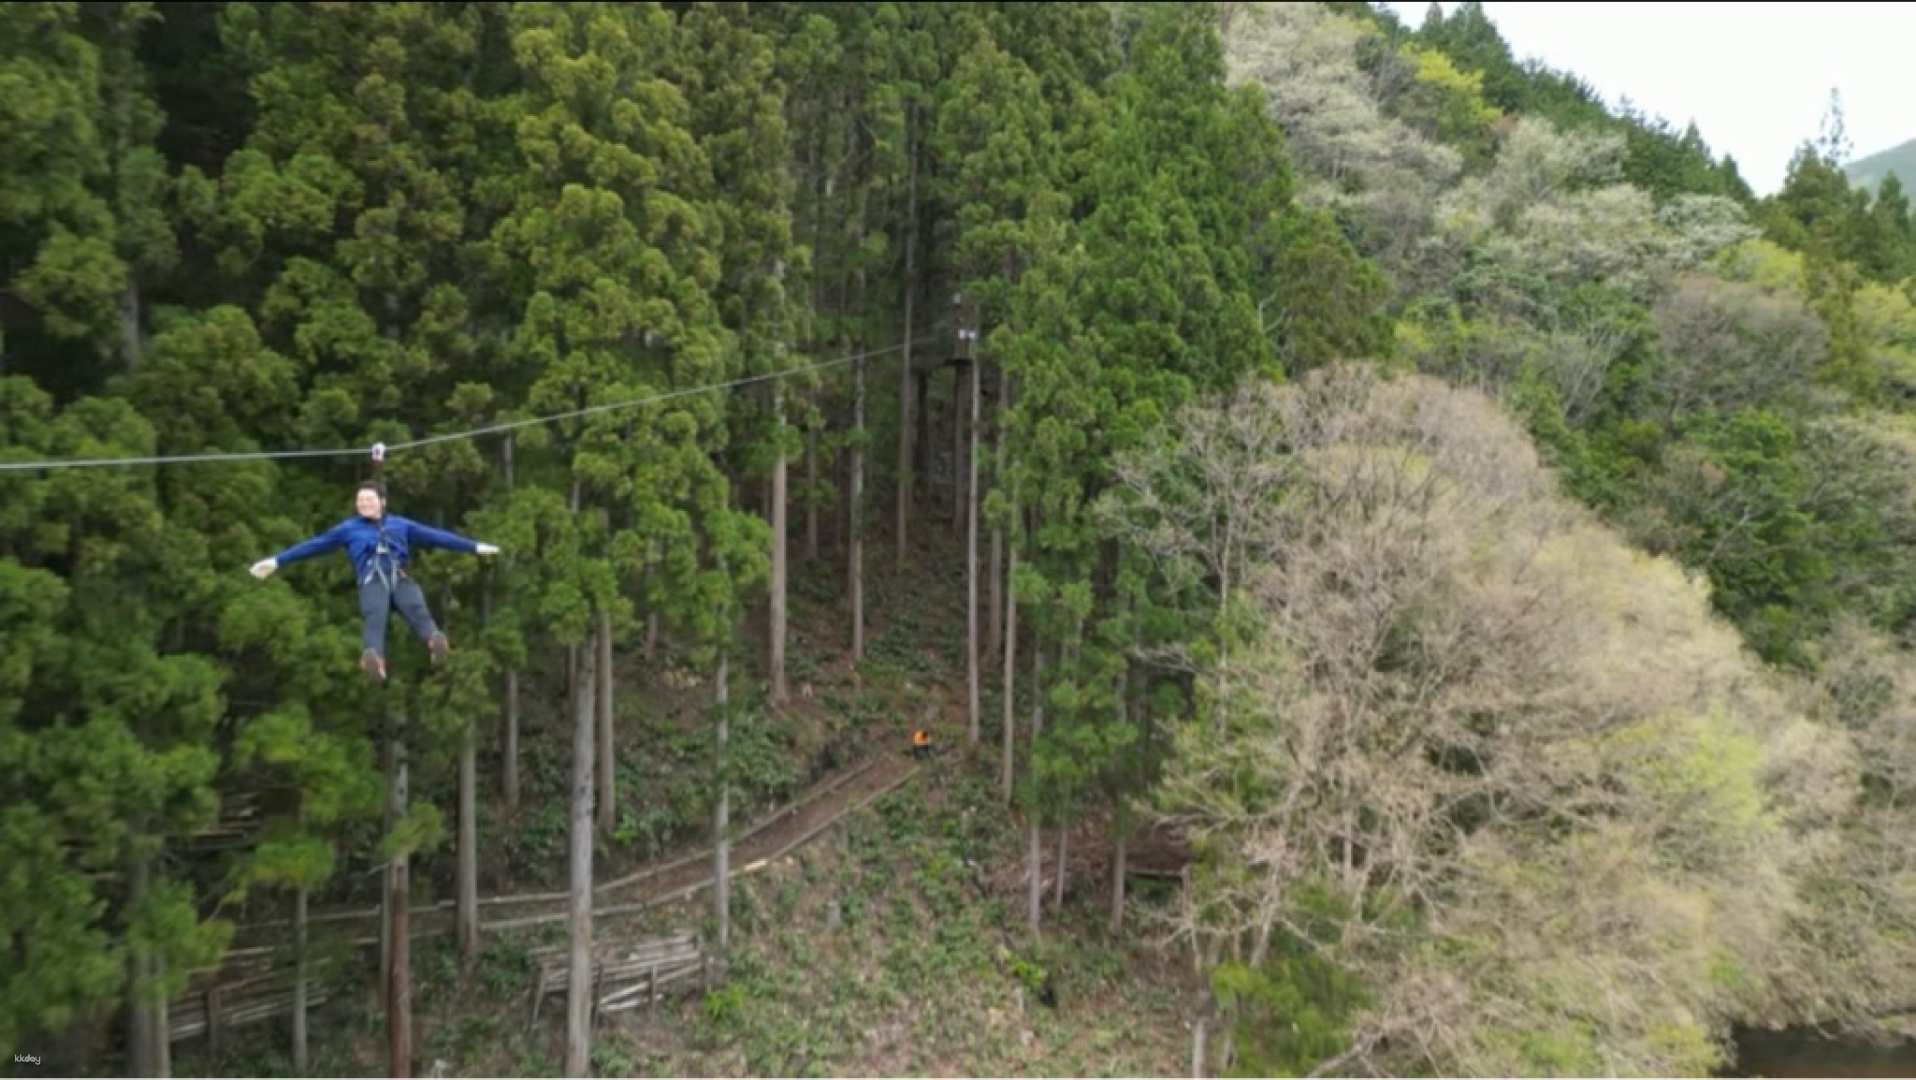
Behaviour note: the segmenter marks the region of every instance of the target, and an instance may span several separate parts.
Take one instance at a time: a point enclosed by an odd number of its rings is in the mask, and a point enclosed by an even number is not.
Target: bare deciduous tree
[[[1827,349],[1827,334],[1818,318],[1795,295],[1770,293],[1757,286],[1686,274],[1660,299],[1654,311],[1665,357],[1658,386],[1668,405],[1667,419],[1712,407],[1727,413],[1764,402],[1802,400],[1808,395],[1812,374]]]
[[[1388,61],[1368,73],[1358,62],[1358,51],[1371,31],[1355,20],[1340,18],[1316,4],[1249,4],[1230,21],[1224,40],[1231,81],[1256,85],[1268,91],[1272,113],[1282,125],[1299,170],[1299,199],[1307,205],[1343,210],[1362,227],[1358,247],[1385,266],[1404,296],[1441,277],[1444,267],[1426,265],[1437,193],[1462,171],[1460,153],[1425,137],[1385,113],[1381,103],[1400,89],[1406,73]]]
[[[1670,561],[1641,554],[1559,495],[1523,431],[1486,398],[1419,376],[1386,381],[1364,367],[1317,371],[1296,387],[1247,389],[1230,403],[1191,411],[1172,426],[1190,442],[1157,445],[1120,468],[1129,497],[1107,509],[1168,567],[1199,567],[1216,596],[1238,595],[1254,629],[1202,674],[1206,715],[1177,728],[1159,804],[1214,860],[1168,928],[1210,960],[1262,966],[1279,936],[1308,943],[1375,992],[1346,1053],[1321,1065],[1328,1071],[1422,1068],[1516,1074],[1545,1067],[1607,1072],[1705,1070],[1721,1060],[1712,1032],[1760,1007],[1790,963],[1791,875],[1813,850],[1790,825],[1842,801],[1842,740],[1797,718],[1779,681],[1750,658],[1734,629],[1711,616],[1705,588]],[[1346,916],[1321,919],[1325,896]]]

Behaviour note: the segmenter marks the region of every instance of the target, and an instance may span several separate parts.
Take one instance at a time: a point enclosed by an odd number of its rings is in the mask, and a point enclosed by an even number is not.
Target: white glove
[[[250,569],[250,573],[260,580],[264,580],[272,575],[278,568],[279,564],[275,558],[265,558],[254,564]]]
[[[480,556],[491,556],[499,554],[500,549],[496,546],[488,543],[478,543],[476,546],[476,554]]]

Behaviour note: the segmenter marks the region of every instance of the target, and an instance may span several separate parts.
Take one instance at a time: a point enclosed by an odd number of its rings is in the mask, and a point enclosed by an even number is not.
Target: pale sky
[[[1839,90],[1854,160],[1916,138],[1916,3],[1495,2],[1482,5],[1520,62],[1534,56],[1549,66],[1577,74],[1612,106],[1626,96],[1644,113],[1666,117],[1678,130],[1694,119],[1714,155],[1732,154],[1742,175],[1759,196],[1775,192],[1799,143],[1816,135],[1832,88]],[[1422,23],[1428,1],[1387,3],[1412,30]]]

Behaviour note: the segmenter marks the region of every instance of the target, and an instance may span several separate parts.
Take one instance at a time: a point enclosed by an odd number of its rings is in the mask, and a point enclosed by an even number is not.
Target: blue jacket
[[[387,514],[377,523],[356,515],[320,534],[289,548],[274,558],[283,565],[344,547],[353,565],[357,581],[364,585],[379,568],[396,570],[406,566],[411,548],[436,548],[475,553],[478,544],[470,539],[418,523],[397,515]],[[385,559],[381,560],[379,551],[382,534],[385,540]]]

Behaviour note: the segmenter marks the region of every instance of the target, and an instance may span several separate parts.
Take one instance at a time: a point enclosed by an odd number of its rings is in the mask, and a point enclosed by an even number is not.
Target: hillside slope
[[[1843,172],[1852,184],[1874,191],[1886,175],[1895,173],[1906,189],[1916,182],[1916,137],[1901,144],[1865,157],[1844,166]]]
[[[1067,885],[1063,909],[1047,907],[1048,935],[1035,945],[1022,934],[1022,824],[997,800],[993,733],[976,755],[963,745],[963,566],[947,538],[933,535],[920,555],[950,571],[873,581],[874,624],[868,660],[855,678],[842,653],[842,563],[837,559],[795,566],[792,663],[802,702],[785,714],[783,739],[835,759],[902,750],[909,726],[929,719],[941,750],[915,777],[777,860],[734,879],[734,937],[729,972],[709,987],[680,993],[656,1009],[611,1013],[601,1024],[592,1054],[597,1075],[1165,1075],[1189,1069],[1193,1021],[1203,1014],[1205,993],[1186,956],[1156,940],[1176,893],[1168,880],[1138,878],[1128,927],[1115,935],[1108,928],[1108,851],[1099,822],[1086,822],[1069,837]],[[417,940],[414,955],[418,1068],[444,1075],[557,1075],[563,1066],[563,1002],[549,999],[536,1024],[529,1024],[533,950],[564,941],[563,922],[488,935],[478,962],[464,971],[451,934]],[[312,1017],[313,1075],[376,1075],[385,1065],[384,1017],[373,986],[354,982],[377,965],[347,964],[333,993]],[[216,1057],[198,1037],[175,1044],[178,1075],[293,1075],[284,1018],[232,1032]],[[545,814],[490,817],[482,879],[518,887],[552,883]],[[706,889],[653,910],[599,923],[600,941],[631,941],[688,930],[712,938],[711,895]],[[632,711],[673,717],[651,740],[655,754],[701,739],[702,715],[657,707],[669,689],[632,700]],[[531,760],[561,756],[569,733],[556,722],[529,724]],[[422,859],[421,883],[434,894],[450,885],[450,850]],[[651,862],[671,860],[706,839],[688,828]],[[762,687],[755,661],[743,666],[737,689],[748,697]],[[629,865],[633,850],[618,850],[613,865]],[[563,805],[542,791],[528,803]],[[734,872],[750,865],[740,848]]]

